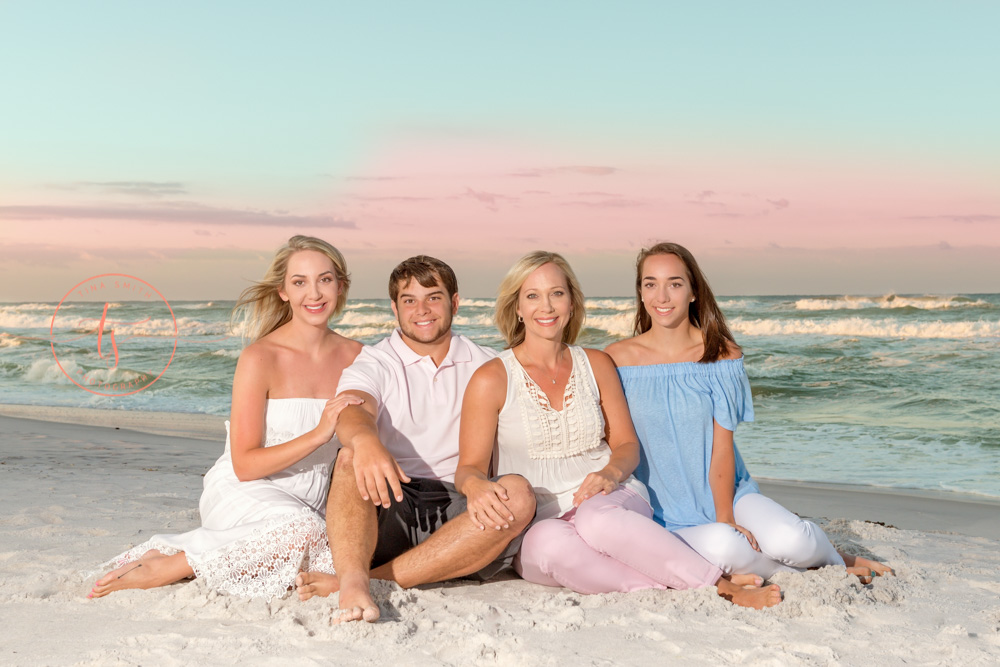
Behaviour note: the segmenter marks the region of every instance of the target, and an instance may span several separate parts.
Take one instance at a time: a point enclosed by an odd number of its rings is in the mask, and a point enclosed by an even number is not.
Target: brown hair
[[[728,354],[728,343],[735,345],[735,340],[726,323],[724,315],[718,306],[710,286],[692,254],[684,247],[676,243],[663,242],[640,251],[636,263],[636,280],[635,284],[637,300],[633,332],[635,336],[650,330],[652,323],[643,303],[642,296],[643,265],[648,256],[674,254],[684,263],[695,300],[688,304],[688,320],[702,331],[704,338],[704,352],[699,362],[704,363],[713,362]]]
[[[395,302],[402,287],[409,284],[410,280],[415,279],[422,286],[426,288],[439,284],[446,290],[449,299],[459,292],[457,278],[452,268],[442,261],[433,257],[422,255],[418,255],[405,260],[395,267],[389,277],[389,294],[391,301]]]
[[[254,342],[272,332],[292,319],[291,309],[288,303],[282,300],[278,292],[283,286],[290,257],[297,252],[307,250],[317,251],[327,256],[333,264],[336,278],[342,289],[335,306],[330,313],[331,318],[341,313],[347,301],[350,282],[350,277],[344,257],[334,246],[318,238],[297,235],[290,238],[276,253],[263,278],[244,290],[240,295],[230,317],[230,327],[238,320],[242,322],[242,336],[244,344]]]
[[[497,327],[507,342],[507,347],[512,348],[523,342],[525,337],[525,328],[523,322],[518,321],[517,308],[521,288],[530,274],[545,264],[552,263],[562,271],[566,278],[572,305],[572,314],[562,334],[562,342],[573,345],[582,327],[586,316],[584,297],[576,276],[566,260],[560,254],[543,251],[535,251],[519,259],[508,272],[499,286],[494,320]]]

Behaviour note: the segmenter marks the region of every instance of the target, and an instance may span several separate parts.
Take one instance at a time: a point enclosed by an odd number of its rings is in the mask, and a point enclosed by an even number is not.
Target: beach
[[[90,410],[0,405],[0,497],[5,508],[0,521],[0,661],[9,665],[92,664],[245,664],[551,665],[746,664],[754,665],[915,664],[994,664],[1000,656],[1000,531],[997,501],[965,494],[763,480],[762,489],[794,511],[818,521],[841,549],[881,560],[895,568],[897,576],[878,578],[868,586],[834,568],[773,577],[786,596],[778,607],[760,611],[735,608],[709,590],[645,592],[588,596],[532,585],[506,573],[486,584],[460,581],[405,590],[383,581],[374,585],[383,620],[376,624],[330,625],[336,609],[336,597],[299,602],[295,595],[269,602],[235,599],[208,590],[197,580],[150,591],[123,591],[95,601],[86,598],[99,564],[156,533],[183,532],[200,524],[197,507],[202,477],[223,449],[223,416]]]

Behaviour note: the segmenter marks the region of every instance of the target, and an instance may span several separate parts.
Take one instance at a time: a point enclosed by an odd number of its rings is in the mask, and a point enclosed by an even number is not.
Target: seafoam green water
[[[763,477],[961,491],[1000,498],[1000,390],[996,386],[1000,363],[1000,294],[958,295],[815,296],[721,297],[720,303],[743,350],[754,391],[757,422],[741,426],[736,438],[753,474]],[[228,322],[232,302],[172,302],[177,325],[176,352],[162,377],[143,391],[127,396],[100,396],[77,387],[67,375],[91,389],[146,384],[163,368],[176,341],[172,316],[145,302],[123,302],[109,306],[102,344],[103,360],[95,353],[103,303],[64,303],[53,326],[54,303],[0,304],[0,402],[26,404],[228,414],[232,375],[240,349],[240,339],[229,335]],[[631,298],[587,299],[588,318],[580,343],[599,348],[630,334],[633,309]],[[391,332],[394,324],[387,300],[354,300],[334,326],[344,334],[370,344]],[[481,344],[499,349],[503,344],[492,325],[493,299],[463,299],[454,327]],[[120,365],[111,369],[110,330],[114,330]]]

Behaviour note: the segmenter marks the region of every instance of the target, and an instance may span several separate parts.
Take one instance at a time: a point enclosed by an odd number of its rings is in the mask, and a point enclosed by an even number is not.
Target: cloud
[[[183,182],[167,181],[81,181],[68,184],[58,184],[47,186],[52,189],[72,191],[87,190],[99,190],[103,192],[143,198],[158,198],[188,194],[187,186]]]
[[[909,216],[902,218],[908,220],[943,221],[949,221],[967,223],[1000,222],[1000,215],[980,214],[967,215],[963,214],[941,214],[943,215],[923,216]]]
[[[517,201],[517,199],[509,196],[493,193],[476,191],[469,187],[466,187],[466,192],[461,196],[474,199],[484,204],[488,210],[495,211],[499,211],[499,202],[510,202]]]
[[[206,225],[241,225],[277,227],[334,228],[357,229],[356,224],[352,221],[329,216],[300,216],[279,214],[263,211],[218,208],[190,202],[174,202],[156,207],[128,206],[119,207],[107,206],[56,206],[48,205],[0,206],[0,220],[111,220],[156,222],[168,224],[186,223]]]
[[[942,241],[938,244],[937,248],[944,251],[952,250],[954,248],[946,241]]]
[[[362,201],[383,202],[419,202],[434,201],[433,197],[391,195],[381,196],[369,196],[353,195],[351,198]]]
[[[775,200],[769,199],[765,200],[774,206],[778,210],[786,208],[790,205],[790,202],[784,198]]]
[[[595,201],[571,201],[561,204],[564,206],[578,206],[590,208],[627,208],[645,206],[645,202],[639,200],[620,198],[612,198]]]
[[[507,174],[508,176],[521,177],[538,177],[551,175],[568,174],[578,174],[594,176],[605,176],[613,174],[621,170],[613,167],[603,166],[566,166],[564,167],[525,169]]]

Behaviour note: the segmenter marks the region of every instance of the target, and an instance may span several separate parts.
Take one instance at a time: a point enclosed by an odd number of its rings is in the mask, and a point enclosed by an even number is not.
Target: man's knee
[[[497,480],[507,491],[508,499],[505,504],[515,517],[515,526],[520,530],[527,526],[534,518],[536,503],[533,487],[525,478],[519,475],[507,475]]]
[[[339,449],[339,451],[335,461],[333,473],[334,479],[339,474],[348,474],[352,479],[354,475],[353,460],[353,451],[346,448]]]

